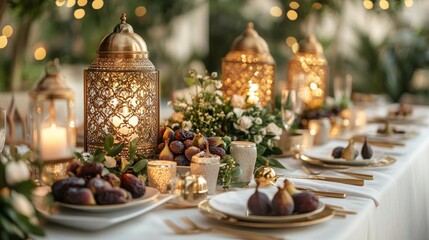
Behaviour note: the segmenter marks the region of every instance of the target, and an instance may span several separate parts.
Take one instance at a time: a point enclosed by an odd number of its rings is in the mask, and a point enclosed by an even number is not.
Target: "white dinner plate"
[[[321,201],[318,208],[314,211],[308,213],[300,214],[296,214],[284,216],[269,216],[251,215],[248,210],[247,206],[247,202],[251,195],[255,192],[255,188],[242,190],[227,192],[217,195],[211,198],[208,202],[209,206],[217,211],[240,220],[254,222],[266,222],[264,223],[273,222],[271,223],[289,222],[308,217],[323,211],[325,206]],[[274,195],[277,191],[277,188],[259,188],[259,191],[267,194],[270,200]]]
[[[128,208],[137,206],[150,202],[154,201],[159,194],[159,191],[155,188],[150,187],[146,187],[146,191],[144,195],[141,197],[133,200],[127,203],[120,204],[102,205],[80,205],[64,203],[60,202],[56,202],[59,206],[72,209],[91,212],[107,212],[121,210]]]
[[[372,121],[383,122],[389,121],[390,123],[397,124],[416,124],[423,123],[426,118],[427,120],[427,116],[425,115],[413,115],[409,116],[393,116],[379,117],[375,117]]]
[[[58,205],[50,203],[48,195],[49,191],[48,190],[40,189],[47,194],[41,194],[37,196],[33,193],[33,201],[38,212],[40,212],[43,217],[50,222],[56,223],[65,226],[87,231],[97,231],[138,216],[152,210],[175,197],[171,195],[159,194],[152,201],[131,207],[122,209],[121,211],[101,212],[92,212],[78,211],[71,209],[58,207]]]
[[[384,153],[380,153],[374,152],[373,157],[370,159],[363,159],[361,155],[360,156],[360,151],[358,151],[359,155],[358,156],[355,160],[348,160],[341,158],[336,158],[332,157],[332,150],[334,149],[322,148],[324,149],[308,150],[303,151],[303,155],[308,157],[311,158],[316,159],[329,164],[337,164],[355,166],[363,166],[376,164],[378,160],[379,161],[382,160],[385,154]],[[356,150],[360,150],[360,148],[356,148]]]

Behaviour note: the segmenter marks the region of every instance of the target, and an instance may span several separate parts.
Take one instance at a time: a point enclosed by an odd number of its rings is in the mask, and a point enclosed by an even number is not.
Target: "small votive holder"
[[[230,149],[231,155],[239,165],[241,172],[240,176],[238,178],[238,182],[245,182],[249,183],[253,175],[254,170],[257,157],[257,151],[256,144],[252,142],[244,141],[232,141]]]
[[[190,169],[191,174],[196,175],[201,175],[207,182],[207,186],[208,194],[215,194],[216,190],[217,180],[220,168],[220,157],[216,155],[213,155],[209,157],[204,156],[200,156],[200,154],[195,154],[192,158]]]
[[[148,162],[147,169],[148,178],[149,182],[149,186],[152,187],[156,188],[162,193],[167,193],[168,191],[168,187],[171,181],[175,178],[177,169],[177,163],[173,161],[157,160],[152,160]]]

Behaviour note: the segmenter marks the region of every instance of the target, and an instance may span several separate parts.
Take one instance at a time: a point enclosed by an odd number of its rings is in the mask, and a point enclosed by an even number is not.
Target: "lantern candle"
[[[116,129],[115,130],[121,135],[127,135],[131,133],[132,132],[131,136],[127,140],[131,140],[139,136],[135,132],[134,133],[132,128],[127,127],[127,125],[130,125],[134,128],[135,127],[136,127],[138,123],[138,119],[136,116],[132,116],[129,112],[128,107],[124,107],[123,109],[123,113],[121,115],[115,116],[112,117],[112,123]],[[127,120],[128,124],[125,123]]]
[[[258,93],[259,85],[255,83],[252,83],[251,79],[249,82],[249,88],[247,102],[250,104],[255,104],[259,103],[259,98]]]
[[[66,128],[62,127],[57,127],[54,123],[50,127],[42,128],[41,131],[41,144],[40,151],[42,159],[47,160],[53,160],[65,158],[70,156],[68,151],[67,140],[67,135]]]

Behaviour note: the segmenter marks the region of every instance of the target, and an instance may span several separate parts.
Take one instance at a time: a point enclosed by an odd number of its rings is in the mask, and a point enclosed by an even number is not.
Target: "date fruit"
[[[91,162],[93,163],[88,163],[79,167],[77,170],[77,176],[80,177],[87,179],[89,179],[101,174],[103,170],[104,167],[102,163],[96,162]]]
[[[121,187],[130,192],[133,198],[138,198],[144,195],[146,188],[145,190],[145,185],[142,183],[140,179],[133,175],[129,173],[125,173],[121,175]]]
[[[112,189],[107,189],[97,194],[96,197],[97,203],[101,205],[118,204],[126,203],[131,201],[132,199],[131,194],[127,191],[121,188],[110,188]]]
[[[97,178],[93,178],[88,181],[86,187],[91,190],[92,194],[96,194],[107,189],[113,188],[112,187],[112,185],[107,181],[101,178],[95,177]]]
[[[54,182],[51,188],[52,190],[52,194],[55,201],[63,201],[65,193],[67,189],[73,187],[80,188],[85,186],[85,180],[81,178],[75,177],[71,177],[63,179]]]
[[[65,193],[64,198],[64,202],[72,204],[83,205],[96,205],[96,202],[93,194],[90,189],[86,188],[83,188],[69,187]]]

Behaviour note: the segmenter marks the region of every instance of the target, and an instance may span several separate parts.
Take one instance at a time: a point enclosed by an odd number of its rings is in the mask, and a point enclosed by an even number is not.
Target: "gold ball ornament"
[[[169,190],[171,194],[175,195],[174,199],[170,201],[170,203],[185,207],[191,207],[196,206],[202,201],[206,199],[208,194],[207,182],[203,176],[199,175],[192,175],[188,173],[186,175],[182,175],[177,177],[173,179],[169,186]]]
[[[258,185],[262,187],[265,186],[270,186],[274,184],[279,177],[275,172],[274,169],[268,166],[262,166],[255,170],[254,177],[255,181]]]

